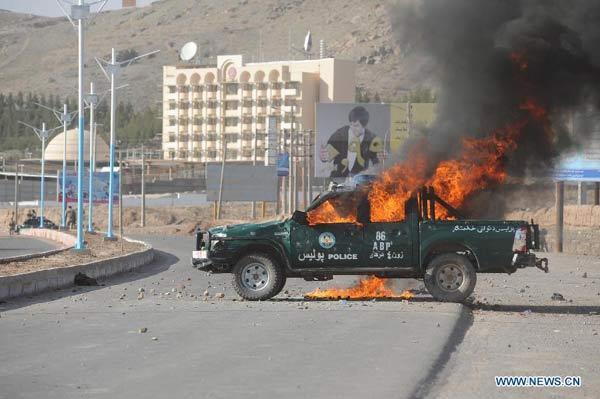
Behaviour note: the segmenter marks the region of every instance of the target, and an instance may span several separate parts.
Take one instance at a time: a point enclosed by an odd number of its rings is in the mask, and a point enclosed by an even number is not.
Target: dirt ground
[[[27,273],[41,270],[64,267],[87,263],[141,250],[144,248],[141,244],[129,242],[124,240],[108,241],[103,241],[103,235],[97,234],[85,234],[86,247],[90,250],[79,252],[68,250],[52,255],[45,257],[30,259],[30,260],[0,264],[0,277]]]

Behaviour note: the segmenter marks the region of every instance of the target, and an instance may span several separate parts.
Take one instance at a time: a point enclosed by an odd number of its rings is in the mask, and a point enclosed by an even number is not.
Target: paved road
[[[106,282],[107,286],[63,290],[31,298],[22,298],[0,305],[0,398],[120,398],[145,397],[212,398],[284,397],[289,398],[411,398],[423,379],[428,379],[437,372],[453,347],[457,324],[466,325],[464,313],[458,305],[433,303],[424,298],[411,302],[305,302],[302,293],[324,284],[292,280],[278,299],[259,303],[239,301],[229,283],[229,276],[211,275],[191,269],[187,262],[193,239],[175,237],[149,238],[159,251],[157,261],[140,271],[116,277]],[[352,277],[332,281],[338,285],[348,285]],[[212,298],[204,302],[202,295],[207,288]],[[213,299],[216,292],[225,293],[225,299]],[[137,299],[140,287],[145,290],[144,299]]]
[[[15,235],[11,236],[5,235],[0,235],[0,259],[17,256],[43,252],[58,248],[58,244],[46,240],[24,236],[19,236]]]

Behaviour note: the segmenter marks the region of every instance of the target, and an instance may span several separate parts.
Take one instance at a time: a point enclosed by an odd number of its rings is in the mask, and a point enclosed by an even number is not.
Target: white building
[[[163,70],[163,154],[165,159],[210,162],[220,161],[224,152],[228,161],[251,162],[255,156],[257,161],[263,161],[266,145],[268,116],[276,116],[278,132],[286,131],[293,127],[295,133],[315,129],[315,104],[319,102],[353,102],[355,97],[355,62],[328,58],[312,60],[265,62],[244,64],[241,55],[217,56],[217,66],[165,66]],[[227,143],[226,152],[223,143]]]

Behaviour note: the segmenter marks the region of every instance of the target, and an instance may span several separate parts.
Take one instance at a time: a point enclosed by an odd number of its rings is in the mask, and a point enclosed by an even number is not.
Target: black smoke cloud
[[[548,110],[553,138],[549,139],[543,122],[532,120],[525,126],[516,151],[507,155],[507,166],[511,175],[533,170],[535,174],[547,169],[562,151],[584,141],[586,137],[573,137],[569,134],[568,125],[573,112],[598,107],[600,96],[600,1],[450,0],[407,1],[396,4],[392,9],[394,30],[400,46],[406,51],[416,52],[425,56],[433,67],[437,84],[438,110],[437,122],[426,132],[430,143],[430,158],[439,160],[453,157],[461,148],[461,136],[483,137],[507,124],[525,116],[522,105],[529,97]],[[515,54],[527,63],[526,68],[521,69],[514,58]]]

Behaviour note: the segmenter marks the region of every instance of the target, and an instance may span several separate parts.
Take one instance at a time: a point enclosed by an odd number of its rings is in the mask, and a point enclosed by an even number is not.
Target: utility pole
[[[61,3],[62,0],[55,0],[72,25],[77,28],[78,36],[78,111],[79,115],[78,134],[77,180],[78,184],[77,213],[77,236],[75,250],[84,250],[83,229],[83,196],[84,152],[84,95],[83,91],[84,73],[84,23],[86,19],[89,20],[90,12],[90,5],[101,4],[97,12],[101,12],[108,0],[93,1],[86,4],[84,0],[78,0],[78,4],[66,3],[70,5],[70,13],[65,9]]]
[[[88,194],[88,233],[94,233],[93,222],[93,184],[94,170],[93,163],[94,159],[95,125],[94,117],[95,115],[95,107],[98,101],[98,97],[94,90],[94,83],[90,82],[90,92],[86,97],[86,101],[89,105],[90,111],[89,146],[89,171]]]
[[[141,228],[145,227],[145,211],[146,205],[145,182],[145,155],[144,146],[142,143],[141,152],[142,152],[141,157]]]
[[[46,130],[46,124],[42,122],[42,130],[21,121],[18,122],[32,129],[41,141],[42,143],[41,171],[40,188],[40,204],[39,208],[40,212],[40,223],[39,227],[43,229],[44,223],[44,214],[45,180],[45,147],[46,141],[49,137],[52,132],[60,128],[60,126],[52,129]]]
[[[295,164],[294,129],[294,107],[292,104],[291,111],[291,117],[290,140],[289,170],[288,183],[288,209],[291,214],[295,209],[295,200],[294,198],[296,194],[295,179],[295,170],[294,166]]]
[[[123,205],[122,190],[123,178],[124,174],[123,171],[123,167],[121,155],[121,151],[119,151],[119,157],[118,161],[119,167],[119,182],[118,186],[119,200],[119,227],[120,233],[119,231],[121,246],[121,250],[123,253],[124,249],[123,236],[124,236],[123,215]]]
[[[39,103],[35,103],[35,104],[52,112],[56,118],[63,126],[63,148],[62,171],[62,185],[61,190],[62,190],[61,213],[61,222],[60,226],[62,229],[66,229],[66,211],[67,207],[66,196],[66,185],[67,163],[66,157],[67,149],[67,129],[77,113],[77,111],[68,112],[66,102],[63,106],[63,111],[56,110]]]
[[[116,127],[115,122],[116,100],[115,85],[115,80],[121,69],[130,65],[135,61],[142,58],[159,52],[161,50],[157,50],[123,61],[117,62],[115,48],[111,48],[111,61],[109,62],[96,58],[97,63],[106,77],[110,82],[111,97],[110,126],[110,139],[109,162],[109,190],[108,215],[106,240],[114,240],[112,215],[113,217],[113,200],[114,178],[113,174],[115,161],[114,156],[116,135],[115,130]]]
[[[15,226],[18,226],[18,222],[19,200],[19,169],[18,160],[15,164],[15,182],[14,203],[14,212],[15,216],[14,220],[15,222]]]

